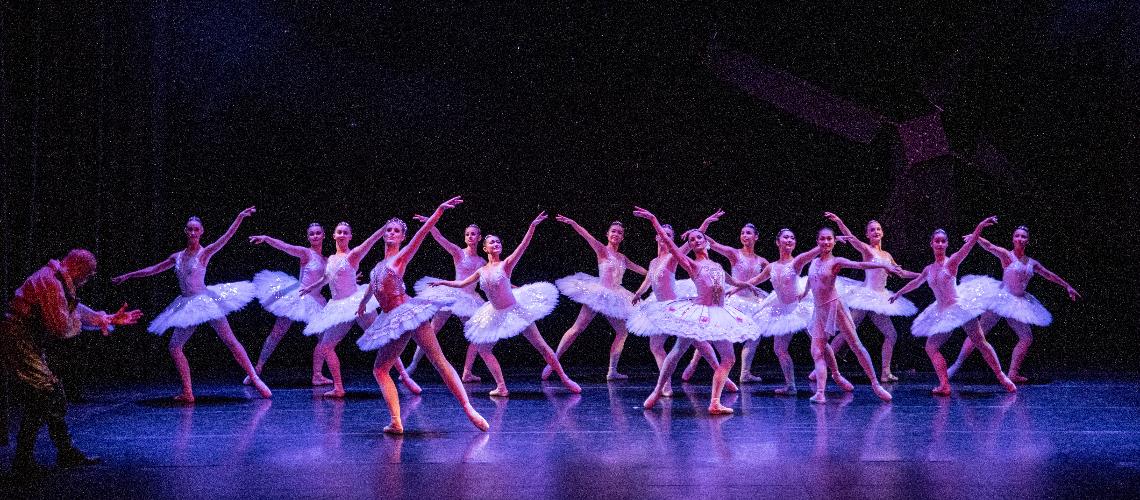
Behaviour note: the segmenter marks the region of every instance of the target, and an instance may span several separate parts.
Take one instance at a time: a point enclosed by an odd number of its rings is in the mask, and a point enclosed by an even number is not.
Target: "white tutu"
[[[240,309],[253,300],[255,293],[255,286],[249,281],[230,282],[207,286],[205,292],[190,296],[181,295],[174,299],[171,304],[152,321],[148,328],[149,332],[161,335],[169,328],[184,328],[197,325],[226,316],[229,313]]]
[[[311,317],[303,332],[306,335],[318,334],[334,326],[356,321],[356,312],[361,301],[367,292],[368,285],[362,283],[351,296],[338,299],[331,300],[315,315]],[[370,297],[365,310],[371,311],[379,307],[375,297]]]
[[[788,335],[806,329],[812,317],[814,310],[813,296],[809,293],[800,300],[784,304],[776,293],[770,293],[761,303],[759,310],[753,317],[759,328],[761,335],[770,337]],[[802,293],[807,284],[807,276],[800,276],[797,282],[797,292]]]
[[[410,298],[389,312],[381,312],[358,340],[357,344],[363,351],[370,351],[375,350],[398,338],[406,332],[410,331],[431,320],[437,312],[447,304],[446,302],[438,302],[417,296]]]
[[[415,296],[437,302],[450,304],[442,309],[462,318],[470,318],[486,301],[474,293],[461,289],[442,286],[431,287],[430,283],[444,280],[433,277],[423,277],[414,284]]]
[[[644,309],[645,318],[637,320],[637,327],[643,332],[649,331],[658,334],[672,335],[696,340],[741,342],[754,339],[759,337],[759,330],[755,322],[745,314],[730,306],[706,306],[695,303],[693,297],[662,302],[649,302]],[[647,326],[641,326],[641,321],[646,322]]]
[[[559,291],[574,301],[587,306],[596,312],[608,317],[619,319],[627,319],[632,311],[632,292],[620,287],[610,288],[603,285],[598,277],[592,276],[582,273],[576,274],[559,279],[555,282]]]
[[[963,286],[977,287],[980,292],[983,304],[986,309],[993,312],[999,316],[1035,326],[1049,326],[1052,321],[1052,315],[1033,295],[1026,293],[1020,297],[1012,294],[1003,286],[1002,282],[987,276],[970,275],[963,278]]]
[[[466,338],[473,344],[487,344],[518,335],[531,324],[551,313],[558,303],[558,291],[555,286],[547,282],[536,282],[511,290],[517,303],[505,309],[495,309],[490,302],[484,304],[465,322],[464,331]]]
[[[844,303],[850,309],[867,311],[888,316],[910,316],[916,313],[917,309],[912,302],[903,297],[898,298],[893,304],[888,300],[893,293],[888,290],[878,291],[866,286],[863,281],[854,280],[841,276],[837,278],[836,287]]]
[[[626,320],[627,330],[631,333],[641,336],[651,336],[663,334],[669,335],[668,333],[659,331],[649,319],[649,312],[653,304],[659,302],[654,292],[645,299],[634,305],[630,315]],[[689,298],[696,297],[697,293],[695,285],[691,279],[676,281],[674,285],[674,290],[678,298]]]
[[[749,290],[745,290],[728,295],[725,300],[725,304],[733,307],[750,317],[754,317],[760,310],[762,304],[768,293],[762,291],[758,294]]]
[[[911,328],[912,335],[919,337],[927,337],[941,333],[949,332],[976,318],[986,311],[982,295],[983,290],[982,283],[975,279],[965,280],[957,286],[958,302],[952,305],[943,306],[937,301],[931,304],[918,315],[913,322]]]
[[[323,308],[326,302],[323,296],[313,293],[302,295],[297,292],[301,287],[299,280],[282,272],[263,270],[255,275],[253,282],[257,299],[265,310],[279,317],[284,317],[294,321],[306,322]]]

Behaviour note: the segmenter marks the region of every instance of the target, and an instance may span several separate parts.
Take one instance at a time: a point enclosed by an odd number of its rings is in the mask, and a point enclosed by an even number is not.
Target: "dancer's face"
[[[884,233],[881,225],[876,221],[871,221],[866,228],[866,238],[873,244],[881,242]]]
[[[464,236],[465,242],[467,246],[473,247],[477,245],[482,237],[480,229],[478,227],[470,226],[465,229]]]
[[[704,234],[697,230],[689,231],[688,240],[689,246],[696,251],[702,251],[706,250],[708,244]]]
[[[1013,232],[1012,238],[1012,242],[1015,249],[1022,249],[1026,248],[1029,243],[1029,233],[1025,229],[1019,228]]]
[[[334,231],[334,241],[340,244],[347,245],[352,237],[352,232],[350,227],[344,224],[338,224]]]
[[[200,222],[196,220],[190,220],[186,225],[184,229],[187,239],[192,242],[198,241],[204,232],[204,228]]]
[[[624,239],[624,228],[619,225],[615,224],[610,226],[609,230],[607,231],[607,235],[608,241],[612,244],[620,244]]]
[[[778,250],[783,250],[789,253],[795,250],[796,242],[796,238],[793,232],[789,231],[782,231],[777,240],[777,244]]]
[[[825,228],[820,230],[817,236],[817,244],[820,248],[822,252],[826,253],[831,252],[834,247],[835,241],[834,233],[831,229]]]
[[[664,232],[667,236],[669,241],[675,241],[675,234],[672,228],[667,227],[663,228]],[[655,238],[655,241],[659,244],[664,245],[668,242],[662,238],[659,233]]]
[[[391,222],[384,227],[383,233],[386,244],[391,245],[397,245],[403,242],[405,238],[405,233],[402,225],[394,222]]]
[[[484,241],[483,248],[484,252],[489,255],[500,255],[502,250],[502,244],[500,238],[494,235],[488,235]]]
[[[938,232],[932,237],[930,245],[935,255],[945,255],[948,245],[948,238],[944,233]]]
[[[740,234],[740,240],[741,244],[745,246],[749,246],[755,244],[757,238],[757,234],[755,230],[751,227],[746,226],[741,229]]]
[[[325,238],[325,234],[323,228],[319,226],[313,226],[307,229],[307,239],[311,246],[320,246],[323,242]]]

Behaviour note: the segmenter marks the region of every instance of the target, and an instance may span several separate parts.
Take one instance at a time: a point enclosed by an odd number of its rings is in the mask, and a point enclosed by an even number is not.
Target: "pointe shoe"
[[[490,391],[489,391],[488,395],[492,397],[509,397],[509,392],[505,386],[499,387]]]
[[[316,387],[317,386],[330,385],[334,383],[334,381],[322,375],[311,378],[311,384]]]
[[[607,381],[615,381],[626,380],[629,378],[627,375],[620,373],[615,370],[612,370],[607,373]]]
[[[485,432],[489,430],[489,424],[469,403],[464,410],[472,424],[480,430]]]
[[[268,399],[272,397],[272,393],[269,387],[259,378],[252,380],[252,385],[259,393],[262,398]]]
[[[960,369],[960,365],[954,364],[947,368],[947,378],[950,379],[954,378],[956,374]]]
[[[813,403],[821,404],[826,403],[826,397],[823,391],[817,391],[812,397],[808,399]]]
[[[724,390],[729,393],[736,393],[740,392],[739,387],[730,379],[726,379]]]
[[[480,382],[481,378],[477,376],[472,373],[468,372],[463,374],[461,378],[462,382],[467,383],[471,383]]]
[[[409,376],[401,376],[400,379],[402,383],[412,394],[417,395],[421,394],[422,388]]]
[[[949,385],[943,386],[940,385],[931,390],[932,395],[939,396],[951,396],[951,388]]]
[[[662,395],[659,391],[655,390],[643,403],[643,407],[645,410],[649,410],[653,408],[656,404],[658,400]]]
[[[835,383],[845,392],[850,392],[854,390],[854,385],[839,373],[835,373],[832,377]]]
[[[891,373],[883,373],[880,378],[880,382],[885,383],[891,383],[896,382],[900,379],[896,376]]]
[[[1014,382],[1007,377],[1004,377],[998,381],[1008,393],[1013,393],[1017,392],[1017,388]]]
[[[242,384],[247,386],[250,385],[251,385],[251,377],[249,377],[248,375],[243,379]]]
[[[323,397],[332,398],[344,398],[347,392],[342,388],[335,388],[322,394]]]
[[[572,394],[580,394],[582,391],[582,389],[579,384],[578,384],[568,377],[562,379],[563,384]]]
[[[191,393],[181,393],[176,395],[172,398],[175,402],[189,404],[193,404],[195,401],[195,396]]]
[[[670,398],[673,396],[673,391],[672,386],[670,381],[667,381],[662,390],[661,397]]]
[[[774,394],[786,396],[787,395],[794,395],[798,392],[796,386],[792,385],[790,385],[780,388],[774,389]]]
[[[695,372],[699,365],[700,364],[691,363],[683,370],[681,378],[683,382],[688,382],[695,374]]]
[[[727,415],[735,413],[732,408],[724,406],[718,401],[714,401],[716,402],[712,402],[708,408],[708,413],[711,415]]]
[[[1022,384],[1026,383],[1030,380],[1029,379],[1019,374],[1014,374],[1016,375],[1010,375],[1009,377],[1014,383],[1018,384]]]
[[[814,382],[816,381],[816,375],[814,371],[810,371],[807,377],[809,381]]]
[[[751,383],[758,383],[762,382],[762,378],[753,374],[749,372],[743,372],[740,377],[740,385]]]
[[[541,376],[541,380],[545,381],[549,379],[549,378],[553,372],[553,368],[549,365],[547,365],[542,371]]]
[[[875,384],[872,388],[874,393],[884,402],[892,402],[892,395],[887,391],[879,384]]]
[[[400,435],[404,434],[404,430],[401,422],[393,422],[383,428],[383,432],[387,434]]]

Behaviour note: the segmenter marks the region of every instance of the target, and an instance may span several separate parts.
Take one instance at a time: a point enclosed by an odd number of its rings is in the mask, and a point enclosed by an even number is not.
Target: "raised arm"
[[[546,212],[542,211],[530,224],[526,233],[514,251],[504,259],[504,273],[509,275],[513,270],[515,266],[525,252],[532,240],[536,229],[538,225],[548,218]]]
[[[622,255],[624,262],[626,268],[638,274],[645,276],[647,275],[647,269],[634,262],[626,256]]]
[[[1014,258],[1009,250],[1006,249],[994,244],[983,237],[977,237],[977,243],[985,250],[999,259],[1003,268],[1011,263]],[[964,242],[970,238],[970,235],[966,235],[962,237]]]
[[[462,280],[443,280],[430,282],[428,286],[444,286],[454,288],[462,288],[472,284],[478,280],[480,275],[478,271],[476,271]]]
[[[792,265],[797,275],[801,273],[803,267],[806,265],[820,253],[821,249],[817,246],[809,250],[798,255],[793,258]]]
[[[457,262],[461,261],[463,257],[462,249],[458,246],[448,240],[437,227],[433,225],[429,230],[432,237],[448,254],[452,256],[453,260]],[[424,223],[428,222],[428,217],[418,214],[417,214],[412,217],[417,221]]]
[[[112,284],[117,285],[122,283],[127,280],[137,278],[149,276],[163,272],[173,267],[176,261],[173,254],[162,261],[151,266],[114,277],[111,280]]]
[[[871,247],[854,235],[851,231],[845,224],[839,216],[831,212],[824,212],[824,217],[830,220],[837,225],[842,235],[846,237],[845,241],[850,244],[866,259],[874,257]]]
[[[696,269],[693,261],[680,251],[680,249],[667,235],[654,214],[645,209],[635,206],[634,215],[649,220],[653,226],[656,232],[666,244],[666,245],[673,257],[678,263],[682,267],[691,275],[696,273]]]
[[[1068,282],[1056,274],[1046,268],[1037,261],[1033,261],[1034,270],[1044,278],[1065,288],[1071,300],[1075,301],[1082,297]]]
[[[582,226],[572,219],[563,215],[559,214],[555,217],[557,221],[567,224],[588,243],[592,250],[597,254],[599,259],[604,258],[605,256],[605,245],[595,238],[585,229]]]
[[[948,258],[947,267],[951,269],[956,270],[959,265],[969,253],[977,242],[984,228],[996,224],[997,220],[997,216],[990,216],[980,222],[972,233],[966,237],[965,242],[962,247]]]
[[[256,235],[249,238],[250,243],[255,244],[266,244],[273,248],[298,258],[305,262],[308,258],[307,247],[293,245],[286,243],[281,240],[265,235]]]
[[[359,245],[351,249],[346,257],[350,265],[358,268],[360,263],[363,259],[383,236],[385,226],[381,226],[364,241]]]
[[[244,219],[256,212],[256,208],[252,206],[240,212],[228,229],[216,240],[203,248],[202,254],[200,258],[205,261],[212,257],[214,254],[227,244],[237,231]]]
[[[921,286],[925,280],[928,272],[928,267],[927,267],[901,289],[893,294],[888,300],[893,303],[901,296],[914,290]]]
[[[460,196],[456,196],[440,204],[432,214],[416,232],[413,236],[408,244],[403,247],[397,255],[393,266],[402,272],[407,264],[415,255],[426,236],[442,216],[444,211],[455,207],[464,202]]]
[[[722,255],[729,259],[731,264],[735,265],[739,259],[739,255],[737,249],[717,242],[706,233],[704,233],[706,240],[708,240],[710,244],[710,248],[717,253]]]
[[[698,229],[707,236],[708,227],[714,222],[718,221],[720,217],[726,213],[722,210],[719,209],[704,220]],[[686,240],[680,247],[681,252],[687,255],[692,250]]]
[[[326,285],[329,281],[328,275],[322,275],[320,280],[309,285],[301,287],[298,292],[299,295],[306,295],[310,293],[314,290],[317,290]]]

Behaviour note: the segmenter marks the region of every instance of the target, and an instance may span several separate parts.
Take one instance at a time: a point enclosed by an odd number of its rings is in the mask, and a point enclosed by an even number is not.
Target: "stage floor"
[[[639,406],[651,387],[651,373],[638,373],[628,382],[606,383],[597,376],[582,376],[583,395],[570,395],[557,383],[538,384],[533,373],[516,373],[509,379],[510,399],[488,398],[489,383],[467,384],[475,405],[492,424],[485,434],[470,425],[434,374],[421,371],[423,395],[402,397],[407,434],[397,438],[381,433],[389,414],[368,374],[352,373],[349,397],[342,401],[318,398],[314,389],[278,382],[273,400],[260,400],[240,384],[197,381],[198,404],[182,407],[167,401],[175,385],[97,389],[70,408],[69,421],[79,447],[106,460],[101,466],[54,472],[37,480],[14,478],[6,471],[13,447],[3,448],[2,497],[20,496],[81,497],[222,497],[535,498],[742,497],[991,498],[1135,496],[1140,489],[1140,386],[1136,378],[1061,378],[1007,395],[981,373],[958,382],[953,398],[931,398],[932,375],[913,375],[893,387],[894,404],[881,404],[863,383],[851,394],[830,391],[826,405],[811,404],[804,379],[798,397],[774,397],[771,384],[756,384],[724,399],[737,414],[713,418],[703,412],[708,402],[708,374],[694,384],[676,385],[677,394],[649,412]],[[55,455],[44,431],[37,449],[40,462],[52,463]]]

